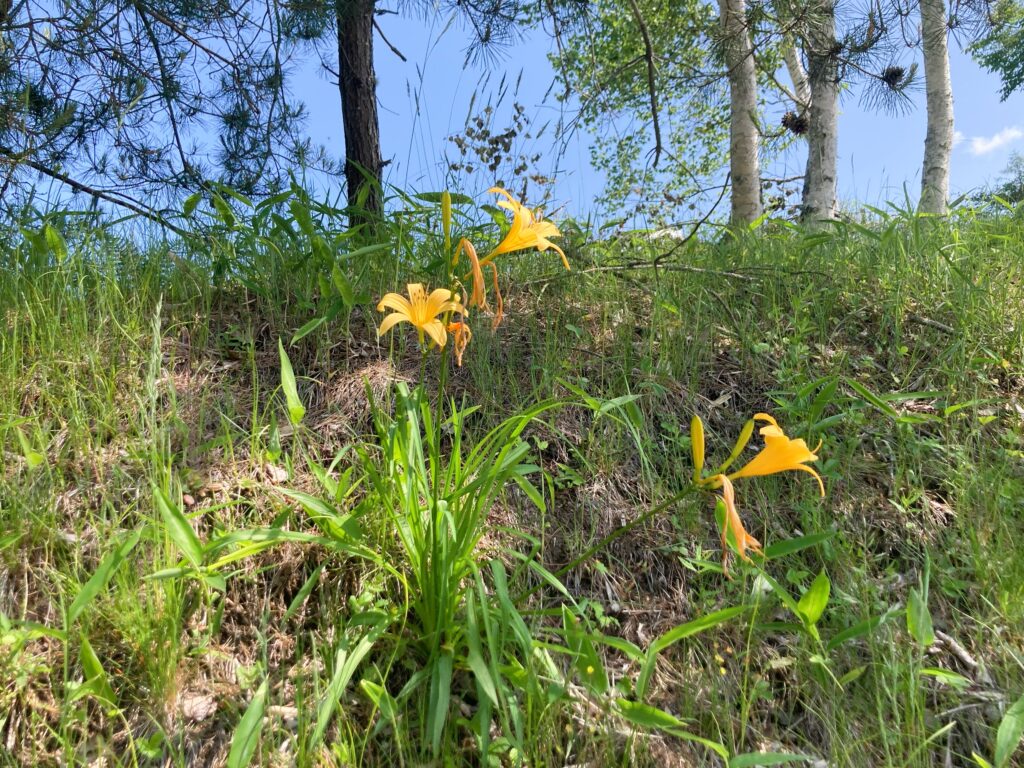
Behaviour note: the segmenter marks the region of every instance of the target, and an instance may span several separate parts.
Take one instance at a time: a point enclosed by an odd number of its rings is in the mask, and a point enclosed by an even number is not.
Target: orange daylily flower
[[[761,552],[761,544],[746,531],[736,509],[735,494],[732,481],[743,478],[768,475],[791,470],[805,471],[814,476],[824,497],[824,486],[820,475],[806,463],[817,460],[818,445],[812,452],[803,439],[790,439],[771,415],[759,413],[746,423],[737,442],[725,463],[709,477],[702,477],[704,454],[704,434],[703,425],[699,417],[694,416],[691,422],[691,441],[695,483],[702,488],[722,488],[721,500],[725,508],[725,523],[722,530],[723,568],[727,576],[727,534],[731,531],[741,558],[749,562],[747,551]],[[725,471],[745,448],[753,432],[755,422],[768,422],[759,430],[766,445],[755,457],[739,470],[727,475]]]
[[[821,476],[805,463],[817,460],[816,452],[820,446],[811,451],[803,439],[792,439],[785,435],[775,419],[768,414],[760,413],[754,416],[755,420],[768,422],[767,426],[761,427],[760,432],[765,441],[765,447],[749,462],[739,470],[728,475],[729,479],[734,480],[746,477],[763,476],[791,470],[797,470],[809,473],[818,481],[821,495],[826,495]]]
[[[710,479],[721,483],[722,493],[721,498],[726,509],[725,523],[721,532],[722,560],[723,569],[728,576],[728,567],[727,563],[728,553],[727,535],[730,531],[733,535],[738,553],[743,560],[751,562],[750,557],[746,554],[748,550],[761,554],[762,550],[761,544],[746,531],[736,509],[734,488],[729,478],[723,474]]]
[[[487,192],[504,195],[507,200],[498,202],[498,206],[510,211],[513,215],[513,222],[507,235],[496,248],[481,261],[481,265],[487,265],[498,255],[526,249],[534,248],[542,252],[550,248],[559,254],[566,269],[570,270],[570,266],[563,250],[548,238],[562,235],[554,223],[542,220],[540,213],[533,211],[519,202],[507,191],[499,187],[492,187]]]
[[[447,340],[445,324],[437,317],[447,312],[457,312],[465,315],[465,309],[458,299],[454,298],[450,290],[440,288],[433,291],[428,295],[423,285],[419,283],[407,284],[408,299],[396,293],[388,293],[382,298],[377,307],[378,311],[382,312],[386,309],[392,309],[393,313],[385,317],[378,329],[378,338],[400,322],[410,322],[417,330],[422,344],[425,332],[440,347],[444,346]]]
[[[447,331],[452,334],[453,340],[453,350],[456,358],[457,366],[462,367],[463,354],[472,337],[471,329],[465,319],[451,322],[447,326]]]

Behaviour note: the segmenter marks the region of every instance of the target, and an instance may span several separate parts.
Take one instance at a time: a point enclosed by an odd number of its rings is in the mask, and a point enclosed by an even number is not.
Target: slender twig
[[[912,313],[907,315],[907,319],[918,324],[936,329],[951,335],[955,333],[955,329],[948,325],[936,320]]]
[[[651,107],[655,145],[653,152],[654,158],[651,166],[656,168],[664,148],[662,142],[659,118],[656,82],[656,66],[654,50],[649,33],[646,22],[636,0],[630,0],[630,5],[639,30],[644,42],[645,52],[644,56],[647,66],[647,72],[648,88]]]
[[[403,63],[407,62],[407,59],[401,52],[386,36],[375,18],[373,20],[373,25],[383,41],[398,58],[400,58]]]
[[[623,270],[648,269],[658,269],[666,271],[688,272],[713,275],[717,277],[727,277],[744,281],[755,282],[754,278],[734,272],[722,271],[677,264],[661,264],[656,260],[648,262],[633,262],[589,268],[581,270],[580,274],[585,274],[605,272],[614,272]]]

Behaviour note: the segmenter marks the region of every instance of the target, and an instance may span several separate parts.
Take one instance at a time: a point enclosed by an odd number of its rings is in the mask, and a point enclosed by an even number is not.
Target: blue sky
[[[446,17],[434,14],[415,19],[389,15],[379,19],[386,36],[409,60],[403,63],[378,37],[375,45],[383,157],[393,160],[387,171],[390,182],[415,191],[437,190],[445,185],[445,152],[456,155],[447,137],[463,130],[472,94],[478,92],[475,113],[505,74],[513,82],[522,73],[517,99],[526,109],[535,130],[546,121],[557,121],[562,109],[551,96],[544,100],[554,75],[546,56],[551,42],[542,32],[534,33],[487,64],[463,66],[468,37],[457,25],[446,25]],[[907,115],[895,117],[864,110],[854,92],[843,97],[839,139],[840,198],[844,201],[883,205],[887,199],[902,203],[904,184],[915,199],[919,189],[925,127],[922,86],[915,95],[916,108]],[[1024,94],[1017,93],[1005,102],[998,101],[999,79],[984,71],[952,43],[951,64],[958,141],[952,159],[952,193],[968,192],[997,179],[1014,151],[1024,152]],[[557,177],[555,199],[566,212],[582,217],[590,213],[602,179],[588,167],[590,137],[580,134],[558,153],[550,147],[551,128],[543,139],[521,147],[522,152],[544,154],[539,169]],[[323,142],[340,156],[344,150],[337,88],[311,66],[303,68],[293,93],[309,107],[309,131],[314,140]],[[799,144],[777,163],[772,172],[787,176],[802,174],[805,152]],[[479,172],[457,181],[458,190],[474,196],[484,192],[493,179]],[[512,98],[508,97],[496,114],[494,128],[504,129],[509,123]]]

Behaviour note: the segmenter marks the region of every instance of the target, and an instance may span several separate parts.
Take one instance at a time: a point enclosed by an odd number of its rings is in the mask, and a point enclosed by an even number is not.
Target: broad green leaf
[[[276,462],[282,454],[281,436],[277,421],[276,414],[271,412],[267,447],[265,452],[267,460],[271,462]]]
[[[87,582],[82,586],[69,609],[67,619],[68,625],[74,623],[88,605],[99,593],[105,589],[110,579],[122,564],[127,556],[139,541],[141,530],[136,529],[118,546],[107,555]]]
[[[311,746],[316,747],[321,743],[338,704],[347,686],[361,662],[370,651],[386,625],[386,618],[380,620],[350,647],[344,639],[336,654],[333,674],[325,694],[318,708],[316,722],[311,740]]]
[[[183,204],[183,212],[184,216],[189,217],[193,214],[195,210],[202,198],[202,192],[196,192],[186,198]]]
[[[764,548],[764,557],[769,560],[792,554],[814,546],[831,538],[834,533],[828,532],[805,535],[791,539],[776,542]]]
[[[839,685],[844,686],[859,679],[867,670],[867,665],[861,665],[850,670],[841,677],[839,679]]]
[[[157,508],[172,541],[194,568],[199,569],[203,558],[203,546],[188,520],[182,512],[166,495],[162,489],[154,487],[154,496]]]
[[[282,619],[282,623],[287,623],[297,612],[301,607],[317,584],[324,568],[324,564],[321,563],[307,579],[290,603]]]
[[[66,241],[60,231],[48,223],[44,227],[44,236],[49,249],[56,259],[58,263],[63,263],[66,259],[68,255],[68,249]]]
[[[389,724],[393,722],[397,716],[398,710],[398,706],[394,697],[380,684],[367,679],[362,679],[359,684],[361,689],[364,693],[378,709],[381,715],[381,724]]]
[[[416,199],[431,203],[441,203],[443,192],[423,192],[411,195]],[[453,204],[466,205],[473,205],[473,199],[465,194],[450,192],[450,198]]]
[[[728,759],[728,751],[722,744],[686,731],[684,721],[662,710],[649,705],[621,698],[616,700],[616,706],[623,717],[631,723],[641,728],[649,730],[660,730],[682,739],[702,744],[713,751],[724,759]]]
[[[831,638],[826,645],[826,650],[831,651],[848,641],[868,634],[872,632],[879,626],[897,616],[900,611],[896,608],[891,608],[884,613],[878,616],[869,618],[847,629],[840,632]]]
[[[332,268],[332,281],[335,287],[345,304],[350,307],[355,303],[355,295],[351,284],[347,277],[336,262]]]
[[[686,725],[684,721],[663,710],[643,703],[630,701],[626,699],[618,699],[616,704],[623,716],[632,723],[646,728],[662,730],[682,727]]]
[[[79,659],[82,667],[85,680],[91,683],[99,699],[110,706],[116,705],[116,697],[110,685],[105,671],[99,659],[86,636],[82,634],[80,638],[80,648]]]
[[[315,231],[309,208],[300,199],[293,199],[289,201],[289,210],[293,218],[298,224],[301,231],[308,237],[312,237]]]
[[[809,625],[816,625],[827,605],[830,593],[830,581],[824,569],[823,569],[800,599],[797,605],[798,613]]]
[[[259,742],[262,728],[269,682],[265,679],[254,694],[232,737],[230,749],[227,760],[227,768],[246,768],[252,764],[252,759]]]
[[[441,741],[445,725],[447,721],[450,704],[453,669],[453,657],[450,651],[442,649],[441,653],[435,658],[430,681],[430,695],[427,716],[432,752],[437,756],[440,752]]]
[[[812,758],[802,755],[765,752],[767,753],[748,753],[737,755],[729,759],[728,768],[751,768],[763,766],[771,766],[787,764],[798,762],[812,762]]]
[[[908,631],[921,647],[927,648],[934,643],[935,638],[931,616],[925,599],[917,588],[911,588],[908,597],[906,612],[907,627]]]
[[[325,316],[321,316],[313,319],[307,322],[295,332],[290,342],[293,345],[303,338],[317,329],[329,319]]]
[[[298,425],[302,420],[306,411],[299,398],[297,388],[296,381],[290,360],[283,346],[283,341],[279,337],[279,351],[281,370],[281,384],[285,394],[290,421],[294,425]]]
[[[474,598],[475,592],[471,591],[467,602],[466,625],[466,636],[468,652],[467,660],[479,686],[494,706],[498,706],[498,699],[496,685],[490,668],[485,661],[483,653],[483,647],[477,615],[477,606]],[[485,606],[482,610],[488,610]]]
[[[864,400],[888,416],[894,419],[899,419],[901,415],[879,396],[872,392],[860,383],[853,379],[847,378],[846,383]]]
[[[237,201],[250,208],[254,207],[252,201],[244,195],[226,184],[218,184],[217,187],[219,191]]]
[[[1009,765],[1010,759],[1017,749],[1024,731],[1024,694],[1006,711],[997,730],[994,757],[995,768],[1004,768]]]
[[[747,608],[743,606],[735,606],[714,612],[678,626],[664,633],[653,642],[651,647],[654,653],[660,653],[670,646],[685,638],[714,627],[746,612]]]
[[[234,214],[230,206],[223,198],[216,194],[211,195],[211,201],[213,205],[225,226],[230,229],[234,227],[236,219]]]
[[[46,460],[45,455],[34,449],[28,439],[19,427],[15,431],[19,441],[23,456],[30,469],[34,469],[42,465]]]
[[[957,689],[962,690],[970,686],[972,682],[969,678],[954,672],[940,668],[932,667],[927,667],[920,669],[919,674],[936,678],[936,679]]]
[[[365,246],[343,254],[340,254],[338,258],[347,260],[372,254],[388,249],[392,247],[390,243],[379,243]]]
[[[637,681],[637,694],[641,699],[645,696],[650,677],[653,673],[658,655],[673,644],[683,639],[716,626],[744,613],[747,609],[742,605],[723,609],[678,626],[668,631],[657,638],[651,643]]]
[[[325,534],[341,541],[358,540],[362,534],[361,528],[357,520],[350,514],[343,514],[323,500],[306,493],[289,489],[281,488],[280,492],[299,503],[311,517],[313,521]]]
[[[321,265],[325,266],[333,261],[332,252],[330,247],[325,239],[321,235],[316,235],[311,238],[311,248],[316,261]]]

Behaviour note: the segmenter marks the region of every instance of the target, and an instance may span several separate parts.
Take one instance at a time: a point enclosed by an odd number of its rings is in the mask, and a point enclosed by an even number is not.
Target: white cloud
[[[1016,141],[1024,137],[1024,131],[1017,127],[1007,127],[990,137],[972,137],[970,141],[970,150],[973,155],[978,156],[990,153]]]
[[[955,130],[953,138],[953,146],[954,148],[961,144],[966,138],[964,134],[960,130]]]

